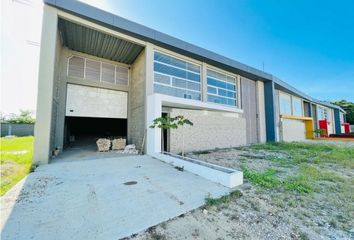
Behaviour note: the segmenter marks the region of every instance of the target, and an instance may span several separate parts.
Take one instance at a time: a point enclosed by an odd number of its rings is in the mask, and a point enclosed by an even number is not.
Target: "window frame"
[[[165,95],[186,99],[198,101],[203,101],[203,68],[202,63],[197,62],[193,61],[188,58],[181,57],[178,55],[173,54],[160,49],[155,48],[153,51],[152,66],[153,80],[152,82],[153,86],[153,90],[155,84],[163,86],[181,90],[188,91],[196,93],[200,95],[200,99],[186,98],[184,98],[172,95],[164,94]],[[171,74],[163,73],[155,71],[155,62],[162,65],[184,71],[189,72],[195,74],[197,74],[197,72],[192,71],[186,68],[186,69],[181,68],[181,67],[162,62],[158,60],[155,60],[155,53],[158,53],[174,59],[198,66],[199,68],[199,82],[191,80],[186,77],[187,78],[182,78]],[[173,83],[173,78],[184,81],[199,85],[199,91],[197,90],[179,87],[177,86],[173,86],[172,81]],[[168,76],[170,79],[170,84],[163,83],[159,82],[155,82],[155,74],[158,74],[164,76]],[[155,92],[154,89],[153,92]]]
[[[292,116],[301,117],[305,116],[304,115],[303,108],[303,100],[301,98],[293,96],[292,94],[291,97],[291,108]],[[295,115],[294,112],[294,99],[298,100],[300,104],[300,115]]]
[[[87,81],[99,83],[103,84],[107,84],[117,86],[123,86],[127,87],[130,85],[130,81],[131,73],[130,65],[125,64],[113,61],[111,61],[93,56],[89,55],[90,56],[84,56],[80,54],[74,53],[67,57],[66,76],[66,77],[84,80]],[[76,57],[84,59],[84,76],[83,78],[72,76],[69,75],[69,71],[70,61],[73,57]],[[86,78],[87,60],[96,62],[100,63],[99,76],[99,80],[88,79]],[[113,83],[106,81],[102,81],[102,64],[113,65],[114,67],[114,83]],[[127,69],[127,84],[123,84],[117,83],[117,67],[122,67]]]
[[[205,101],[209,103],[214,104],[231,107],[239,109],[241,109],[241,105],[240,80],[240,75],[229,72],[211,65],[206,65],[205,68],[205,74],[204,78],[205,82],[203,82],[205,85]],[[217,94],[218,90],[216,94],[210,93],[208,91],[208,86],[209,88],[208,81],[208,70],[224,75],[227,77],[230,77],[235,79],[235,91],[225,89],[225,90],[234,92],[235,94],[235,98],[231,98],[227,96],[222,96]],[[235,105],[231,105],[227,104],[219,103],[208,101],[208,96],[209,94],[213,96],[221,97],[229,99],[234,99],[235,101]],[[220,81],[227,83],[232,84],[232,83],[211,77],[209,77],[215,80]],[[212,86],[211,87],[218,89],[218,87]]]
[[[279,114],[288,115],[292,115],[292,100],[291,96],[292,98],[291,94],[285,93],[287,92],[279,91],[278,98],[279,110]],[[285,113],[281,112],[281,95],[286,96],[290,97],[289,98],[289,103],[290,113]]]
[[[301,98],[280,90],[278,90],[278,98],[279,114],[282,115],[288,115],[296,117],[304,117],[304,100]],[[286,96],[288,96],[290,100],[290,113],[282,113],[281,110],[281,95]],[[294,99],[299,100],[301,109],[300,113],[302,114],[300,115],[295,115],[294,112]]]
[[[329,108],[325,107],[321,105],[317,105],[317,116],[318,120],[324,120],[331,121],[328,118],[329,114],[328,113]],[[323,117],[325,118],[319,118],[320,114],[319,115],[320,111],[324,112],[323,113]]]

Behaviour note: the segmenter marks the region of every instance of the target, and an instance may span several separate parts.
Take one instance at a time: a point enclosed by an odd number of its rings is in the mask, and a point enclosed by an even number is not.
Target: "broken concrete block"
[[[125,149],[126,145],[126,139],[120,138],[118,139],[114,139],[112,142],[112,150],[121,150]]]
[[[111,141],[108,139],[105,138],[101,138],[96,141],[96,142],[98,149],[98,151],[102,152],[107,151],[109,151],[111,146]]]

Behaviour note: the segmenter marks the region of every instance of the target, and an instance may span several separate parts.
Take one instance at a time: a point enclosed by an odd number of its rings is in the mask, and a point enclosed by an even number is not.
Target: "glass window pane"
[[[280,114],[284,114],[291,115],[291,102],[290,95],[281,93],[279,93],[279,98],[280,110]]]
[[[225,104],[235,106],[237,105],[236,96],[236,78],[231,76],[226,75],[222,73],[207,69],[207,77],[208,93],[212,93],[217,95],[219,96],[208,95],[208,101],[221,104]]]
[[[191,82],[187,81],[187,88],[191,90],[200,91],[200,84],[198,83]]]
[[[181,88],[186,88],[187,86],[187,84],[185,80],[181,79],[173,78],[172,81],[172,86],[178,87]]]
[[[207,84],[210,85],[215,86],[217,87],[226,89],[226,83],[221,81],[220,81],[210,78],[207,79]]]
[[[217,88],[216,88],[209,86],[207,88],[208,93],[217,94]]]
[[[223,96],[227,96],[227,91],[222,89],[218,89],[218,95]]]
[[[188,72],[187,73],[187,77],[188,79],[193,81],[200,82],[200,75],[194,73]]]
[[[236,91],[236,85],[235,84],[231,84],[227,83],[227,89],[230,90]]]
[[[231,98],[236,98],[236,96],[235,92],[233,92],[227,91],[227,96]]]
[[[200,66],[178,59],[172,57],[155,51],[154,56],[154,92],[189,99],[201,100],[200,71]],[[160,85],[165,84],[167,85]]]
[[[168,76],[156,73],[154,75],[154,81],[157,82],[169,85],[171,84],[171,80],[169,79],[172,79]]]
[[[186,62],[180,60],[158,52],[155,52],[154,57],[154,59],[160,62],[166,63],[170,65],[171,65],[184,69],[186,69]]]
[[[195,72],[199,74],[200,72],[200,66],[194,64],[188,63],[187,64],[187,69],[191,71]]]
[[[301,99],[293,97],[292,99],[293,109],[293,115],[296,116],[300,116],[304,115],[302,113],[302,103]]]
[[[186,78],[186,71],[169,66],[159,63],[155,62],[154,65],[154,71],[162,73],[171,75],[182,78]]]

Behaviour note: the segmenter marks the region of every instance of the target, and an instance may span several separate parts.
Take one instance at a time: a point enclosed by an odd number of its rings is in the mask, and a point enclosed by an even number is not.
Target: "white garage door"
[[[301,141],[306,139],[306,130],[304,121],[300,120],[288,119],[282,119],[282,131],[283,141]]]
[[[67,87],[66,115],[66,116],[87,117],[115,118],[127,118],[127,93],[125,92],[92,87],[82,86],[78,85],[68,84]]]

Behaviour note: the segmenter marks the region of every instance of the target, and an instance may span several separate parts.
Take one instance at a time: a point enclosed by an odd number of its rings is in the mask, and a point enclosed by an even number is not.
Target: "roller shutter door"
[[[127,118],[127,93],[125,92],[106,89],[100,88],[68,84],[67,87],[66,115],[66,116],[85,117],[112,118]]]

